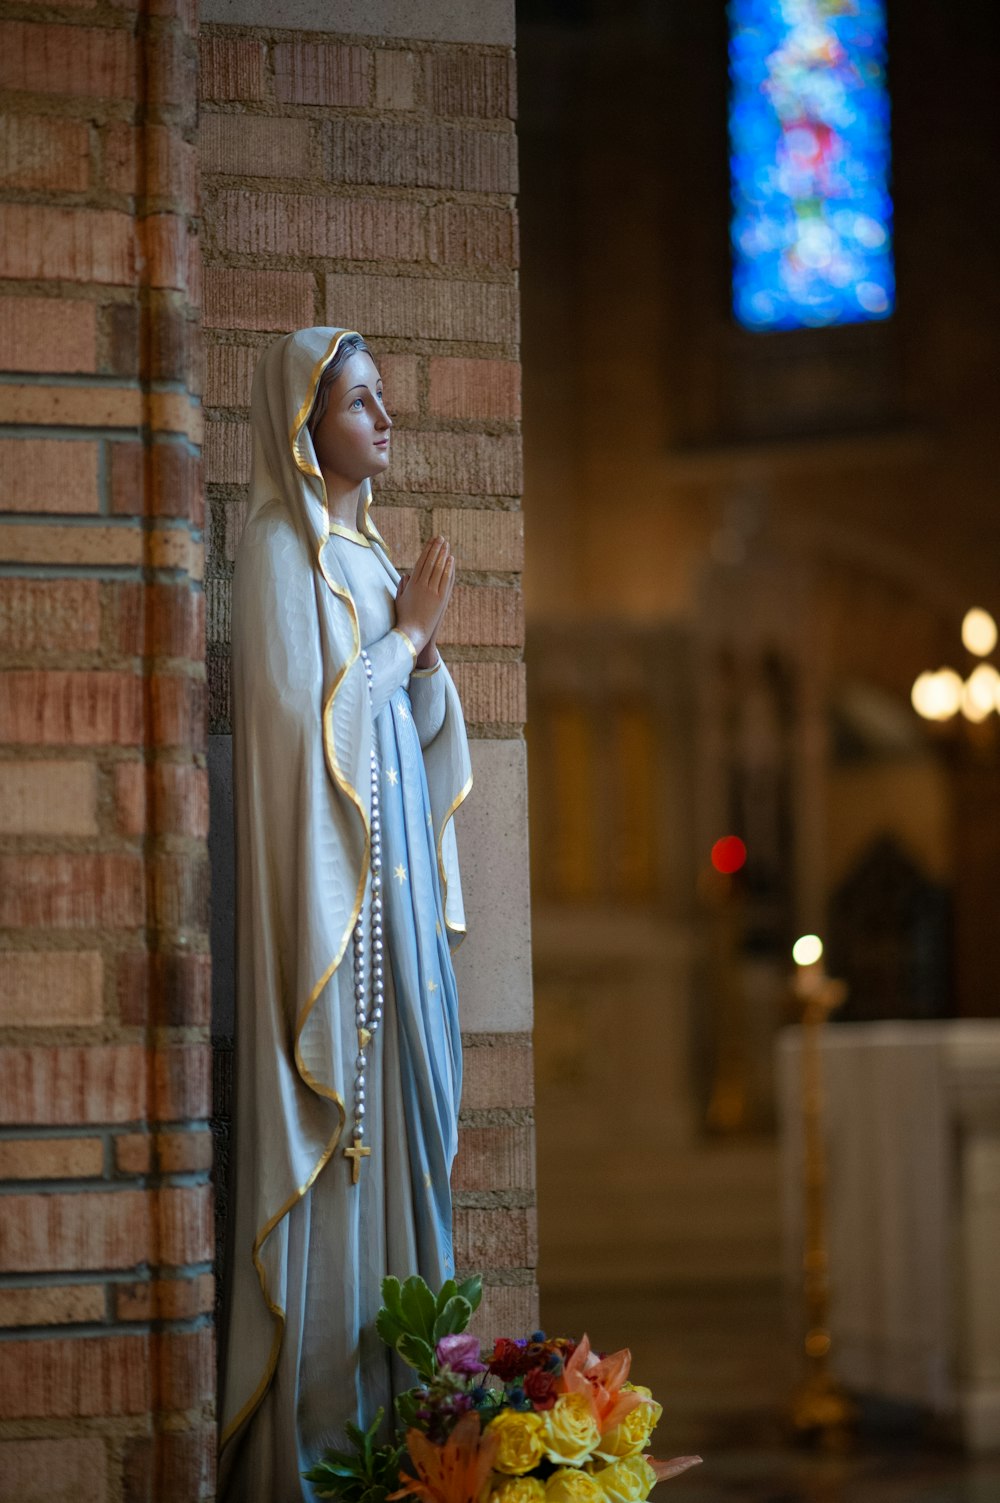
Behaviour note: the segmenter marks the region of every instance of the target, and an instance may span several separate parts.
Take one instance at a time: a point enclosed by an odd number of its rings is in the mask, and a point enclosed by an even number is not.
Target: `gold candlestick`
[[[843,1444],[857,1418],[856,1405],[830,1371],[831,1332],[829,1328],[830,1294],[828,1232],[827,1169],[823,1127],[824,1108],[821,1045],[822,1031],[831,1013],[841,1005],[846,995],[845,983],[828,977],[823,966],[823,946],[817,936],[805,936],[797,942],[792,952],[797,968],[792,990],[802,1010],[801,1063],[801,1099],[803,1143],[803,1298],[806,1328],[804,1337],[805,1377],[791,1398],[791,1418],[796,1431],[832,1446]]]

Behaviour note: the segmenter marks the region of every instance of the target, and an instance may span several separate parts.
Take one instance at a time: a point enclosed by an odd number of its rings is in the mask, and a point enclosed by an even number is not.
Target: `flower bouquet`
[[[481,1299],[481,1280],[447,1281],[436,1296],[419,1277],[384,1280],[377,1326],[380,1336],[415,1372],[420,1381],[396,1400],[403,1437],[397,1444],[375,1444],[383,1416],[381,1410],[368,1430],[347,1426],[353,1451],[329,1451],[306,1475],[319,1497],[339,1498],[344,1503],[389,1503],[409,1497],[424,1503],[643,1503],[656,1483],[699,1463],[699,1456],[657,1462],[647,1450],[662,1409],[648,1389],[629,1383],[630,1354],[626,1349],[602,1358],[591,1351],[588,1339],[548,1338],[540,1331],[525,1339],[499,1338],[490,1352],[466,1328]]]

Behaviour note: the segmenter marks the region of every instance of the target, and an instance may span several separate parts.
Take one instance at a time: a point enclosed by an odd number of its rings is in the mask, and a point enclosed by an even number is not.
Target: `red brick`
[[[22,928],[37,927],[66,928],[133,928],[143,924],[145,915],[143,866],[140,857],[122,853],[90,854],[59,853],[43,855],[0,856],[0,927]]]
[[[534,1145],[532,1128],[520,1125],[467,1127],[460,1130],[458,1152],[452,1175],[452,1186],[455,1191],[507,1191],[529,1189],[534,1185]]]
[[[199,97],[208,102],[231,100],[250,101],[264,99],[264,45],[256,40],[202,36],[200,43]]]
[[[308,41],[274,44],[272,52],[276,98],[285,103],[332,105],[368,105],[370,97],[371,54],[368,49],[357,46]]]
[[[170,108],[174,123],[182,129],[191,129],[195,125],[197,105],[196,94],[198,75],[198,48],[193,36],[184,35],[174,26],[145,32],[143,47],[149,103]],[[153,11],[161,10],[167,0],[154,0]]]
[[[257,346],[231,345],[211,345],[207,351],[207,363],[205,400],[210,407],[249,408],[253,373],[261,352]]]
[[[400,123],[376,119],[334,118],[331,122],[330,179],[338,183],[429,187],[462,191],[514,194],[517,190],[516,140],[512,132],[428,123]]]
[[[520,496],[522,485],[520,438],[513,436],[494,437],[481,434],[430,433],[404,430],[397,432],[391,474],[392,489],[412,492],[507,496]]]
[[[456,1268],[465,1270],[498,1269],[533,1267],[537,1260],[536,1218],[533,1210],[501,1208],[481,1209],[456,1208],[454,1222],[454,1251]]]
[[[138,427],[144,418],[142,394],[137,388],[91,384],[73,385],[24,384],[19,386],[12,383],[0,390],[0,423],[15,425],[53,425],[61,427]]]
[[[413,202],[282,193],[241,189],[222,191],[217,196],[210,222],[211,243],[222,252],[289,257],[314,257],[369,261],[419,261],[426,257],[421,206]]]
[[[458,568],[468,570],[520,571],[523,567],[524,556],[523,519],[521,512],[460,508],[436,508],[432,517],[432,532],[447,537],[455,554]]]
[[[73,1271],[88,1269],[126,1268],[148,1259],[152,1252],[154,1207],[150,1193],[143,1191],[102,1192],[90,1191],[84,1193],[17,1195],[5,1196],[4,1216],[0,1222],[0,1273]]]
[[[103,1016],[103,960],[97,951],[59,951],[50,952],[0,951],[0,1022],[4,1026],[43,1026],[92,1025],[100,1022]]]
[[[206,1118],[211,1111],[212,1099],[211,1071],[212,1067],[211,1048],[205,1044],[159,1049],[154,1057],[155,1111],[158,1121],[175,1122]]]
[[[314,152],[315,125],[309,120],[257,117],[243,113],[233,115],[204,113],[201,117],[199,139],[199,160],[202,173],[280,178],[284,180],[315,175]]]
[[[129,674],[97,671],[77,672],[14,671],[0,675],[0,740],[12,743],[46,745],[139,745],[143,735],[143,681]]]
[[[118,826],[123,833],[133,835],[145,833],[147,829],[146,790],[151,792],[153,802],[151,832],[158,834],[182,834],[204,837],[208,834],[208,787],[206,770],[191,765],[158,763],[149,768],[142,762],[117,763],[115,770],[115,801]]]
[[[48,1436],[43,1439],[6,1439],[0,1442],[0,1475],[3,1479],[2,1503],[81,1503],[105,1503],[108,1495],[108,1452],[105,1439],[99,1436],[63,1438]]]
[[[460,359],[437,357],[429,361],[429,409],[432,414],[443,417],[494,420],[515,420],[520,418],[520,367],[515,361]]]
[[[414,53],[382,48],[375,52],[375,104],[378,109],[412,110],[416,103],[417,60]]]
[[[325,277],[326,318],[331,325],[357,328],[367,336],[380,334],[398,338],[419,338],[512,345],[518,339],[518,307],[515,289],[507,285],[401,276],[360,275],[336,273]]]
[[[519,590],[503,586],[456,586],[451,603],[443,621],[440,636],[442,644],[505,646],[517,647],[523,644],[524,632],[523,598]]]
[[[116,1168],[122,1174],[148,1174],[152,1172],[167,1174],[202,1172],[212,1169],[213,1149],[211,1132],[201,1129],[151,1134],[147,1132],[121,1134],[114,1139]]]
[[[4,1090],[0,1097],[0,1122],[4,1125],[38,1125],[45,1126],[97,1124],[135,1121],[144,1117],[147,1104],[147,1052],[138,1046],[64,1046],[0,1047],[0,1076],[4,1081]]]
[[[434,264],[477,266],[496,268],[515,268],[519,260],[518,225],[516,215],[512,210],[450,203],[431,207],[428,218],[428,259]]]
[[[115,1167],[119,1173],[133,1175],[143,1175],[151,1172],[153,1160],[154,1136],[146,1132],[121,1134],[114,1138]]]
[[[211,1329],[203,1328],[189,1334],[166,1333],[159,1338],[155,1348],[160,1388],[160,1402],[163,1409],[183,1411],[200,1408],[214,1399],[216,1382],[214,1335]],[[175,1495],[180,1503],[182,1495]]]
[[[460,51],[449,49],[424,53],[424,77],[428,110],[435,115],[503,119],[516,117],[516,73],[513,53]]]
[[[112,566],[139,567],[144,561],[143,536],[137,528],[117,525],[76,528],[42,524],[34,525],[0,524],[0,555],[9,564],[51,564],[63,569],[70,565],[87,565],[105,568]]]
[[[0,580],[0,651],[11,653],[46,651],[63,654],[68,651],[92,652],[100,646],[100,606],[98,581],[92,580],[37,581],[10,578]]]
[[[191,1279],[183,1278],[114,1285],[115,1310],[116,1318],[122,1321],[138,1321],[191,1319],[212,1310],[214,1299],[214,1280],[210,1274],[201,1274]]]
[[[204,465],[205,479],[208,484],[219,483],[231,485],[244,484],[249,480],[252,449],[251,431],[249,423],[237,423],[222,421],[209,421],[206,427],[204,451]]]
[[[211,980],[210,957],[206,954],[187,951],[182,953],[166,952],[150,954],[145,951],[134,951],[121,956],[118,964],[117,991],[119,1013],[122,1023],[128,1026],[171,1026],[206,1027],[210,1021],[211,999]]]
[[[104,1322],[107,1304],[105,1286],[93,1284],[34,1288],[0,1288],[0,1327],[49,1326]],[[4,1489],[5,1477],[0,1477],[0,1500],[12,1497]],[[3,1463],[3,1454],[0,1450],[0,1468]]]
[[[197,264],[198,246],[194,230],[189,227],[186,217],[181,213],[150,215],[139,221],[138,230],[149,285],[154,288],[187,291],[193,304],[199,300],[200,269]]]
[[[180,747],[187,751],[204,752],[206,748],[207,722],[206,686],[203,680],[182,675],[154,674],[148,681],[152,707],[151,744],[157,747]]]
[[[311,326],[314,320],[314,282],[310,273],[240,270],[207,267],[205,273],[203,319],[206,327],[271,330],[286,332],[291,329]]]
[[[103,134],[105,174],[105,185],[113,190],[129,194],[143,193],[151,197],[175,200],[183,207],[193,207],[196,194],[196,151],[176,129],[161,125],[147,125],[144,131],[130,124],[115,121],[106,127]]]
[[[152,924],[170,930],[207,929],[210,877],[207,854],[201,857],[185,854],[170,853],[157,856],[147,864],[152,879],[153,897]]]
[[[183,441],[163,439],[152,444],[148,450],[138,443],[119,441],[110,445],[111,471],[111,508],[114,515],[142,515],[145,509],[145,484],[148,471],[152,482],[152,498],[148,510],[150,515],[185,518],[200,526],[203,507],[201,460]]]
[[[376,509],[373,518],[376,527],[387,543],[389,555],[397,568],[411,567],[415,562],[421,549],[420,525],[422,513],[415,508],[381,506]]]
[[[94,514],[100,510],[99,475],[99,446],[95,441],[50,439],[8,439],[0,439],[0,509],[15,512],[70,514]]]
[[[450,669],[458,690],[466,720],[471,724],[493,724],[522,725],[527,717],[527,707],[524,664],[516,662],[467,662],[450,664]]]
[[[413,415],[419,411],[418,362],[415,356],[400,354],[388,354],[380,355],[376,353],[376,362],[383,379],[387,407],[391,415]]]
[[[159,1170],[163,1173],[180,1173],[205,1172],[211,1169],[213,1162],[213,1145],[211,1131],[201,1129],[157,1134],[156,1149]]]
[[[129,655],[159,656],[200,660],[203,652],[205,633],[205,606],[203,593],[187,584],[158,584],[145,586],[129,583],[117,587],[111,602],[111,614],[115,624],[115,646],[118,652]]]
[[[211,1262],[214,1250],[214,1210],[212,1186],[208,1183],[194,1186],[162,1189],[157,1192],[156,1201],[157,1222],[155,1232],[154,1256],[158,1266],[176,1267],[188,1264]]]
[[[0,24],[0,88],[62,96],[131,99],[136,97],[138,81],[135,42],[127,30],[115,28],[87,28],[74,25],[40,24],[12,20]]]
[[[0,778],[0,835],[90,836],[98,834],[97,802],[98,798],[97,766],[92,762],[33,760],[3,760]]]
[[[124,1453],[122,1503],[147,1503],[152,1497],[167,1503],[192,1503],[196,1500],[207,1500],[215,1497],[215,1470],[216,1434],[214,1430],[204,1429],[196,1431],[160,1431],[154,1436],[131,1437],[125,1442]]]
[[[0,1179],[13,1181],[85,1178],[101,1178],[104,1170],[104,1144],[100,1137],[75,1138],[55,1137],[57,1138],[7,1139],[0,1141]]]
[[[89,185],[89,135],[86,123],[40,117],[8,115],[0,121],[0,184],[8,188],[83,190]]]
[[[145,1335],[107,1336],[0,1342],[0,1419],[53,1419],[125,1415],[145,1415],[150,1408],[151,1356],[152,1338]]]
[[[0,242],[0,277],[87,282],[133,287],[138,274],[133,217],[113,210],[54,207],[30,204],[9,204],[5,206],[5,230]]]
[[[471,1323],[471,1328],[485,1344],[491,1345],[497,1336],[515,1333],[529,1334],[539,1328],[538,1290],[535,1285],[495,1285],[485,1284],[483,1292],[483,1300]]]
[[[38,373],[49,372],[93,372],[96,368],[96,308],[94,303],[55,298],[9,297],[0,299],[0,369]]]
[[[485,1046],[467,1045],[463,1057],[463,1088],[462,1105],[464,1110],[529,1107],[534,1104],[534,1082],[532,1053],[530,1040],[497,1043]]]

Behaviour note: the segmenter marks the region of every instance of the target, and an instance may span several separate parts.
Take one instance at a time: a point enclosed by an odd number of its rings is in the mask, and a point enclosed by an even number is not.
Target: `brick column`
[[[460,1157],[455,1170],[457,1259],[487,1274],[482,1330],[521,1330],[536,1323],[525,797],[522,725],[524,721],[520,405],[512,6],[502,41],[471,4],[461,17],[440,2],[420,7],[415,37],[395,34],[399,9],[379,4],[357,11],[351,37],[263,26],[255,0],[203,10],[200,151],[204,188],[206,378],[206,468],[210,514],[207,595],[212,730],[217,734],[220,809],[224,803],[229,722],[229,591],[235,549],[245,520],[249,455],[249,383],[258,354],[278,333],[315,323],[356,327],[372,342],[396,424],[393,464],[377,500],[376,520],[399,567],[411,566],[423,541],[439,531],[451,538],[461,568],[443,642],[469,721],[477,786],[457,822],[471,932],[457,959],[467,1072]],[[220,1064],[225,1063],[232,999],[220,973],[216,1015]],[[316,27],[316,9],[294,0],[280,12],[283,26]],[[370,28],[386,21],[377,35],[358,35],[361,15]]]
[[[0,250],[0,1070],[0,1501],[71,1498],[113,1503],[210,1497],[212,1485],[211,1197],[208,1116],[207,787],[204,752],[204,618],[201,579],[200,407],[196,379],[198,264],[194,231],[196,50],[193,7],[167,0],[141,8],[98,0],[52,21],[53,8],[26,6],[0,29],[0,79],[7,94],[2,139],[4,221]]]

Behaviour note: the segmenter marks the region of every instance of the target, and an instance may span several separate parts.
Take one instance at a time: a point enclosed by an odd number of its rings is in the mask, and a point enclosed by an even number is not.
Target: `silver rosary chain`
[[[384,998],[383,890],[379,767],[373,738],[370,763],[370,828],[371,910],[370,963],[366,950],[364,930],[364,903],[356,921],[353,936],[355,1013],[359,1050],[355,1060],[354,1135],[356,1140],[363,1140],[366,1109],[366,1075],[368,1059],[367,1051],[382,1020]],[[370,695],[372,691],[372,666],[367,652],[362,648],[361,653]]]

